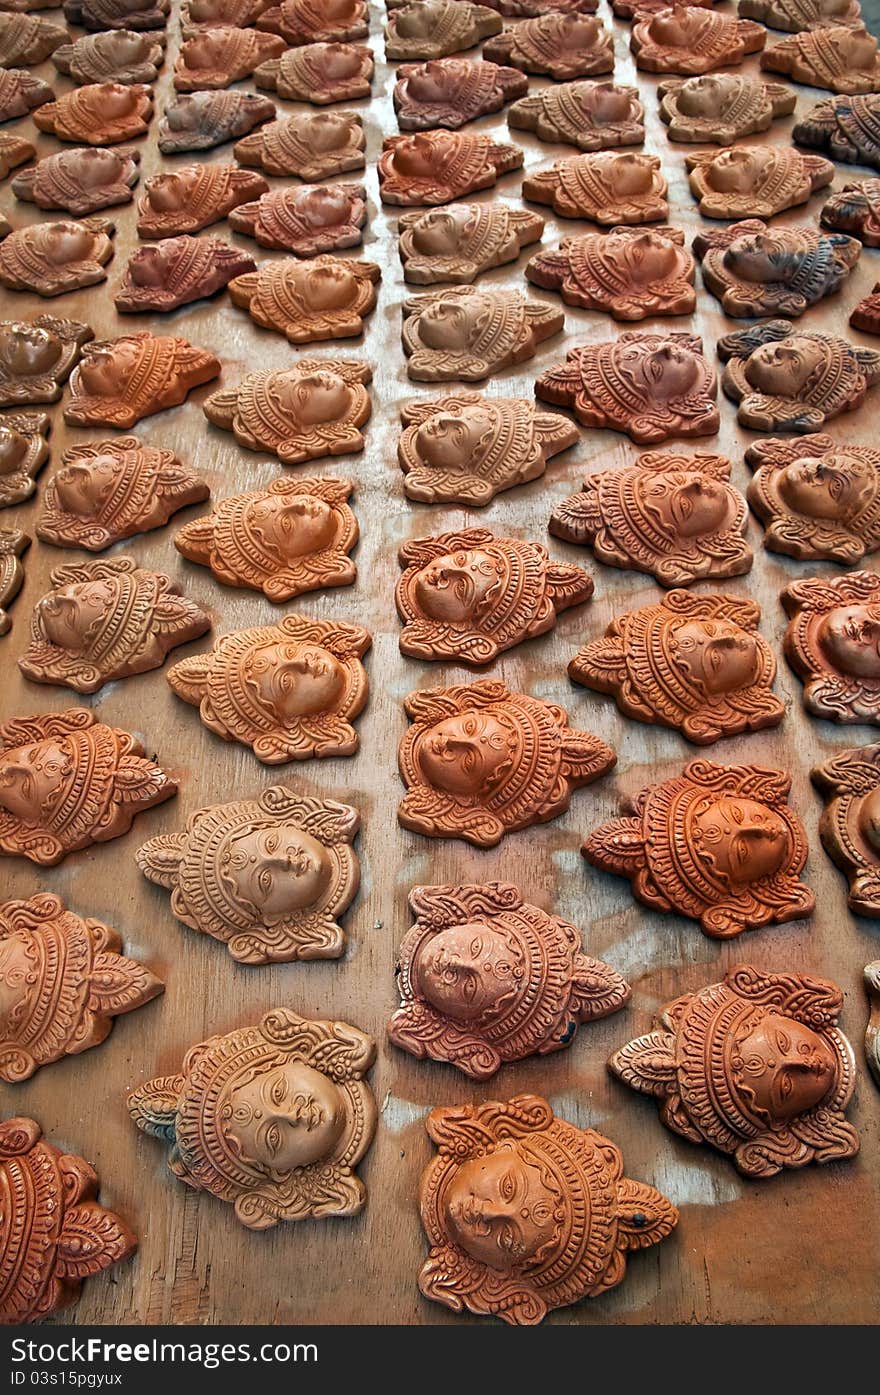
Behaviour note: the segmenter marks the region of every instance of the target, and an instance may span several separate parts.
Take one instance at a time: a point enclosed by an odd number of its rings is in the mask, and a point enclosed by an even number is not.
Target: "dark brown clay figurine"
[[[183,700],[196,707],[205,726],[226,741],[237,741],[250,747],[259,761],[272,765],[315,758],[356,754],[360,742],[352,722],[366,705],[368,686],[362,659],[372,640],[362,627],[288,614],[275,624],[235,632],[220,637],[213,650],[178,662],[166,674],[172,690]]]
[[[372,52],[366,45],[330,43],[326,44],[310,44],[301,48],[287,50],[280,58],[272,58],[260,64],[253,74],[257,87],[275,91],[280,98],[308,102],[314,105],[324,105],[370,97],[374,67]]]
[[[696,336],[682,333],[652,334],[634,331],[621,334],[617,339],[569,351],[566,362],[541,374],[534,385],[538,399],[572,409],[578,420],[589,427],[604,427],[623,432],[640,445],[658,443],[670,438],[715,435],[721,422],[716,404],[718,378],[702,353],[702,341]]]
[[[106,266],[113,256],[114,224],[106,219],[94,217],[82,222],[50,222],[36,223],[12,232],[0,246],[0,285],[12,290],[29,291],[48,298],[100,283],[106,279]]]
[[[705,152],[685,156],[691,190],[703,216],[728,220],[759,217],[764,219],[807,202],[812,193],[830,184],[835,172],[833,164],[822,156],[804,155],[786,146],[739,146],[719,153]]]
[[[668,215],[667,186],[657,157],[641,153],[611,151],[566,157],[550,167],[525,176],[522,185],[523,198],[551,206],[561,216],[591,220],[604,225],[631,225],[664,220]]]
[[[501,110],[508,102],[525,95],[528,89],[528,78],[516,69],[486,62],[474,62],[467,59],[447,58],[416,64],[406,64],[398,67],[393,99],[400,130],[428,130],[439,127],[456,129],[477,118]]]
[[[490,881],[484,885],[416,887],[409,895],[409,906],[416,920],[399,947],[395,977],[401,1000],[387,1027],[392,1043],[419,1059],[428,1059],[451,1064],[473,1080],[488,1080],[507,1062],[551,1054],[572,1044],[579,1025],[607,1017],[628,1003],[632,990],[616,969],[583,953],[580,930],[568,922],[525,902],[515,885]]]
[[[354,584],[357,569],[349,554],[358,540],[358,523],[348,503],[354,487],[351,479],[299,478],[274,480],[270,486],[221,500],[211,513],[187,523],[175,536],[174,545],[187,560],[207,566],[222,584],[261,591],[268,599],[281,604],[309,591]]]
[[[739,1172],[752,1179],[767,1179],[785,1169],[852,1158],[859,1150],[859,1136],[844,1114],[855,1085],[856,1071],[853,1049],[837,1025],[844,997],[836,983],[803,974],[766,972],[742,963],[729,970],[722,981],[680,997],[665,1007],[654,1030],[634,1039],[613,1054],[608,1066],[627,1086],[661,1101],[661,1119],[670,1130],[696,1144],[705,1144],[731,1156]]]
[[[138,204],[138,235],[143,239],[155,239],[196,232],[221,220],[234,208],[241,204],[253,201],[268,192],[269,186],[262,177],[231,165],[214,163],[184,165],[171,172],[157,174],[147,181],[144,194]]]
[[[59,401],[63,385],[80,358],[83,346],[93,335],[92,329],[82,323],[49,315],[41,315],[26,322],[0,321],[0,405],[29,405]]]
[[[413,206],[444,204],[494,185],[502,175],[522,166],[524,158],[523,150],[515,145],[496,143],[487,136],[437,130],[433,132],[386,137],[378,164],[380,196],[384,203]]]
[[[264,262],[259,269],[238,277],[229,284],[230,298],[234,304],[247,310],[257,325],[284,334],[291,344],[302,344],[358,336],[363,333],[365,319],[375,309],[381,272],[378,264],[326,255],[303,261],[288,259]]]
[[[869,389],[880,380],[880,352],[851,344],[841,338],[802,330],[784,321],[774,320],[729,334],[718,341],[718,352],[726,365],[721,379],[725,394],[738,404],[737,422],[753,430],[811,432],[821,429],[832,418],[860,407]]]
[[[406,476],[404,488],[408,498],[426,503],[458,503],[474,507],[487,506],[496,494],[544,474],[548,458],[574,445],[579,439],[578,429],[560,414],[537,411],[533,403],[519,399],[484,397],[477,393],[463,391],[431,401],[413,401],[400,410],[404,429],[398,445],[398,460]]]
[[[841,191],[833,192],[823,207],[821,214],[821,223],[830,229],[851,234],[859,238],[866,247],[880,247],[880,178],[868,178],[863,180],[847,182]]]
[[[195,347],[183,338],[154,336],[146,330],[89,345],[71,379],[68,400],[64,409],[64,419],[70,425],[96,425],[107,424],[129,429],[144,417],[183,403],[189,392],[219,375],[221,363],[213,354]]]
[[[118,28],[125,28],[139,31],[144,30],[163,29],[166,25],[170,7],[170,0],[65,0],[64,7],[65,18],[71,23],[84,26],[88,30],[100,31]]]
[[[282,0],[279,4],[263,8],[255,23],[258,30],[280,35],[288,45],[298,46],[321,42],[361,40],[368,36],[367,0]]]
[[[146,756],[142,744],[131,733],[100,723],[92,710],[76,708],[8,720],[0,724],[0,853],[24,857],[41,866],[54,866],[74,851],[121,836],[128,831],[136,815],[176,795],[177,785],[168,773]]]
[[[765,548],[802,560],[827,560],[846,564],[861,563],[867,553],[880,549],[880,450],[836,441],[830,435],[810,434],[793,439],[772,438],[760,440],[746,450],[745,461],[756,471],[747,491],[750,505],[765,526]]]
[[[44,210],[64,210],[77,217],[85,217],[107,207],[130,202],[139,177],[139,152],[129,149],[78,148],[71,150],[63,150],[45,157],[13,179],[12,189],[18,199],[35,203]]]
[[[130,259],[114,299],[117,311],[139,313],[150,311],[164,313],[216,293],[236,277],[255,270],[255,263],[250,257],[216,237],[195,238],[190,236],[179,236],[162,240],[137,250]]]
[[[591,689],[611,695],[628,718],[675,728],[696,744],[707,745],[723,738],[778,725],[785,714],[784,704],[771,693],[777,665],[771,648],[758,632],[760,608],[755,602],[725,595],[697,595],[674,589],[656,603],[621,615],[611,622],[604,636],[585,645],[568,664],[569,677]]]
[[[37,525],[37,536],[43,541],[62,547],[69,546],[97,552],[129,537],[164,525],[177,510],[208,499],[208,483],[186,467],[173,452],[142,444],[135,436],[71,447],[62,454],[62,466],[49,481],[44,492],[43,513]]]
[[[582,1130],[555,1116],[546,1099],[523,1093],[507,1101],[432,1109],[425,1125],[439,1152],[422,1177],[420,1207],[430,1251],[418,1277],[422,1294],[454,1310],[496,1316],[511,1325],[537,1325],[550,1310],[601,1295],[624,1280],[628,1253],[660,1243],[677,1226],[678,1211],[658,1190],[624,1176],[622,1154],[615,1144],[594,1130]]]
[[[710,72],[718,68],[741,63],[746,55],[760,51],[766,43],[766,32],[762,24],[689,4],[674,5],[652,14],[635,14],[630,44],[638,69],[646,72],[691,76]]]
[[[77,88],[54,101],[37,108],[33,118],[39,130],[52,133],[60,140],[96,146],[107,146],[146,135],[153,113],[152,90],[149,86],[114,83],[100,83]]]
[[[588,600],[593,593],[593,581],[579,565],[552,560],[542,545],[497,535],[484,528],[469,528],[403,544],[398,555],[403,573],[397,584],[395,596],[398,613],[405,624],[399,640],[402,654],[427,661],[451,660],[474,666],[489,664],[504,651],[554,628],[558,613]]]
[[[683,233],[671,228],[644,231],[618,226],[608,232],[564,239],[556,251],[538,253],[526,266],[526,278],[535,285],[560,292],[566,304],[610,313],[615,319],[633,321],[652,316],[690,314],[696,305],[694,260],[685,249]]]
[[[537,214],[500,204],[457,203],[448,208],[402,214],[399,220],[399,250],[406,282],[427,285],[439,283],[469,284],[485,271],[516,260],[523,247],[539,240],[544,230],[544,219]]]
[[[135,1235],[118,1215],[97,1203],[98,1177],[91,1165],[75,1154],[65,1153],[43,1139],[40,1126],[30,1118],[12,1117],[0,1122],[0,1193],[6,1198],[0,1218],[0,1244],[7,1269],[0,1298],[0,1325],[17,1325],[32,1322],[75,1304],[85,1280],[130,1257],[138,1247]]]
[[[32,496],[36,488],[35,478],[49,459],[48,436],[52,425],[49,416],[41,411],[4,412],[0,417],[0,509],[24,502]]]
[[[364,168],[366,161],[362,117],[356,112],[299,112],[278,120],[238,142],[234,148],[235,158],[242,164],[261,168],[268,174],[278,176],[295,176],[304,180],[319,180]],[[274,191],[284,195],[288,190]]]
[[[539,17],[525,20],[485,43],[483,50],[484,59],[503,64],[509,64],[529,74],[545,75],[561,81],[613,72],[614,63],[613,38],[601,22],[590,15],[549,13]]]
[[[632,466],[599,471],[586,478],[582,491],[563,501],[551,514],[549,532],[565,541],[592,547],[598,559],[608,565],[645,572],[667,587],[685,586],[698,579],[721,579],[749,572],[754,558],[745,538],[748,516],[746,501],[729,483],[731,464],[725,457],[651,452],[640,456]]]
[[[133,559],[124,557],[105,561],[90,561],[58,567],[49,577],[52,589],[37,603],[32,616],[30,642],[18,664],[23,675],[34,682],[67,686],[84,695],[96,692],[107,683],[161,667],[171,649],[202,636],[212,625],[208,614],[183,596],[168,575],[139,568]]]
[[[486,6],[472,3],[468,0],[423,0],[390,9],[385,30],[385,55],[388,60],[420,61],[437,59],[473,48],[483,40],[502,31],[502,22],[498,15]]]
[[[843,723],[880,723],[880,575],[868,570],[826,579],[813,578],[792,583],[782,592],[781,599],[790,621],[782,643],[787,660],[804,683],[803,703],[811,715]]]
[[[783,83],[759,81],[750,76],[737,73],[717,73],[685,78],[669,78],[658,84],[661,118],[669,126],[669,138],[675,141],[729,146],[742,137],[760,133],[770,128],[774,119],[793,113],[796,103],[796,93]]]
[[[614,751],[593,734],[570,728],[567,714],[560,706],[509,690],[503,682],[485,679],[463,686],[427,689],[409,694],[403,705],[412,724],[401,740],[397,761],[407,791],[397,811],[402,827],[431,838],[456,838],[482,848],[495,847],[506,834],[549,821],[568,809],[573,791],[605,775],[617,762]]]
[[[0,13],[0,68],[11,69],[40,64],[52,54],[59,46],[68,42],[71,36],[64,27],[34,15]]]
[[[811,771],[813,783],[824,797],[825,806],[819,825],[820,836],[826,852],[847,878],[849,887],[848,906],[855,914],[872,917],[880,916],[880,746],[874,744],[840,752]]]
[[[29,535],[17,529],[0,529],[0,637],[11,630],[12,622],[5,610],[19,593],[24,581],[24,571],[20,558],[32,541]]]
[[[761,56],[761,67],[783,73],[802,83],[848,96],[880,92],[880,57],[877,39],[862,27],[855,29],[839,25],[798,34],[787,37],[765,49]]]
[[[377,1122],[377,1103],[364,1077],[376,1058],[373,1040],[345,1022],[307,1020],[285,1007],[268,1011],[257,1024],[197,1043],[186,1053],[180,1073],[151,1080],[129,1095],[128,1106],[136,1126],[170,1146],[168,1169],[183,1183],[233,1206],[236,1219],[250,1230],[265,1231],[282,1222],[358,1215],[366,1205],[366,1190],[355,1170],[370,1146]]]
[[[165,985],[138,961],[123,956],[120,934],[96,919],[82,919],[67,909],[56,896],[41,892],[29,900],[16,900],[0,905],[0,987],[3,991],[3,1011],[0,1020],[0,1078],[12,1084],[30,1078],[37,1069],[102,1044],[111,1031],[115,1017],[143,1006],[162,992]]]
[[[508,127],[533,131],[541,141],[569,143],[585,153],[644,143],[644,108],[638,97],[637,89],[608,82],[581,81],[562,84],[524,97],[509,107]]]
[[[35,108],[54,99],[53,89],[44,81],[30,73],[27,69],[18,68],[0,69],[0,123],[28,115]]]
[[[629,878],[635,898],[655,910],[687,916],[698,921],[703,933],[714,938],[728,939],[746,931],[811,915],[815,907],[814,895],[800,879],[808,851],[805,829],[786,801],[792,780],[785,772],[756,766],[722,766],[702,758],[691,761],[679,776],[648,787],[624,804],[625,815],[596,828],[583,845],[582,852],[591,866]]]
[[[225,88],[240,80],[251,76],[260,64],[272,59],[278,59],[286,47],[282,39],[274,35],[258,33],[254,30],[219,26],[210,28],[183,42],[175,62],[173,82],[175,90],[182,93]]]
[[[864,164],[880,170],[880,93],[851,96],[840,95],[827,98],[815,104],[804,118],[797,122],[792,131],[792,139],[797,144],[817,148],[834,159],[849,163]]]
[[[363,450],[365,442],[361,429],[371,415],[371,400],[365,385],[371,381],[372,371],[367,363],[328,358],[320,359],[300,358],[290,370],[267,370],[249,375],[237,387],[213,393],[204,403],[204,412],[210,422],[234,433],[238,443],[254,450],[268,450],[288,465],[328,456]]]
[[[415,381],[439,382],[452,380],[479,381],[504,368],[532,358],[539,343],[563,330],[564,314],[543,302],[529,302],[517,291],[499,290],[483,292],[472,286],[457,286],[404,300],[402,337],[409,377]]]
[[[366,190],[363,185],[348,184],[310,187],[273,189],[254,203],[241,205],[230,213],[229,222],[234,231],[253,237],[260,246],[290,252],[297,257],[311,257],[360,245],[367,218]]]
[[[347,940],[338,919],[355,898],[359,883],[359,865],[352,847],[360,822],[357,811],[348,805],[304,797],[283,786],[272,786],[257,799],[201,808],[189,817],[185,832],[156,836],[137,849],[136,862],[146,878],[171,892],[173,913],[183,924],[224,944],[235,961],[251,965],[340,958]]]
[[[77,85],[101,83],[147,84],[155,81],[164,62],[164,35],[161,41],[153,35],[118,29],[86,36],[56,50],[51,58],[58,71],[71,77]]]
[[[276,115],[276,108],[271,100],[260,95],[236,91],[203,91],[190,94],[182,94],[167,106],[158,127],[158,146],[163,155],[209,149],[246,135]]]
[[[852,327],[870,334],[880,334],[880,282],[876,282],[870,294],[864,297],[856,304],[849,318],[849,322]]]
[[[777,315],[796,318],[812,305],[838,291],[857,263],[862,248],[856,239],[840,235],[825,235],[805,225],[771,229],[760,219],[751,219],[697,234],[692,245],[701,262],[704,285],[719,299],[726,314],[737,319]]]

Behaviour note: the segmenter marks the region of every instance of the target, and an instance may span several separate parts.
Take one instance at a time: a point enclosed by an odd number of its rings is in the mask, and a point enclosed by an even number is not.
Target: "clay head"
[[[11,377],[29,377],[48,372],[59,358],[61,349],[59,341],[46,330],[38,326],[21,323],[1,323],[0,328],[0,361]]]
[[[350,201],[347,195],[330,188],[316,188],[297,201],[297,211],[304,216],[312,227],[331,227],[348,220],[350,209]]]
[[[340,376],[329,371],[319,371],[302,377],[293,370],[288,373],[278,375],[281,382],[274,391],[285,400],[285,405],[303,429],[341,419],[350,406],[351,390]]]
[[[650,22],[648,32],[657,45],[661,47],[678,48],[687,46],[691,43],[694,29],[694,17],[690,6],[680,6],[656,15]]]
[[[141,355],[141,345],[136,342],[121,340],[109,346],[98,350],[84,357],[80,366],[80,380],[86,396],[114,398],[118,397],[123,384],[130,379]]]
[[[108,184],[116,183],[120,178],[122,162],[118,154],[110,150],[97,148],[90,148],[77,153],[77,163],[76,176],[86,189],[92,189]]]
[[[151,182],[146,196],[152,209],[159,214],[176,211],[186,207],[190,198],[192,189],[198,177],[198,171],[195,166],[180,172],[158,175]]]
[[[789,836],[785,823],[767,806],[747,798],[723,796],[706,802],[694,815],[693,831],[697,856],[709,869],[714,878],[733,887],[742,887],[773,875],[780,870],[789,853]]]
[[[826,351],[821,342],[794,334],[777,344],[763,344],[750,355],[745,364],[745,378],[751,387],[771,397],[795,397],[806,389],[811,376],[825,363]]]
[[[419,315],[419,338],[427,348],[440,351],[464,351],[479,328],[484,312],[479,302],[479,297],[475,296],[472,303],[466,302],[436,300]]]
[[[429,103],[442,102],[456,85],[457,73],[436,61],[428,61],[409,77],[407,81],[410,95],[417,101]]]
[[[651,157],[636,153],[620,153],[609,167],[610,177],[609,182],[614,193],[623,197],[650,192],[655,174],[655,164]]]
[[[187,42],[185,53],[185,65],[191,69],[200,68],[210,69],[222,67],[228,36],[223,26],[219,26],[215,33],[208,29],[201,31]]]
[[[696,537],[716,533],[726,520],[729,512],[729,496],[723,482],[700,475],[684,475],[672,480],[658,481],[647,476],[637,480],[635,486],[647,511],[656,516],[663,531],[676,533],[684,537]]]
[[[733,1075],[739,1094],[747,1101],[751,1112],[772,1128],[786,1123],[818,1105],[836,1084],[838,1063],[827,1042],[804,1023],[774,1012],[767,1012],[742,1036],[737,1038],[731,1061]]]
[[[332,81],[336,81],[357,75],[361,72],[361,54],[357,46],[349,46],[338,43],[329,43],[322,46],[321,62],[326,78]]]
[[[413,230],[412,241],[414,249],[427,256],[446,256],[455,252],[458,248],[463,233],[467,231],[472,215],[466,206],[454,205],[445,209],[431,210],[423,216]]]
[[[409,39],[432,38],[438,17],[434,6],[407,4],[396,17],[395,22],[396,31],[400,38]]]
[[[456,624],[475,618],[479,615],[487,599],[503,577],[503,564],[500,558],[477,549],[442,555],[421,570],[415,581],[415,596],[422,611],[431,618],[441,622]]]
[[[819,628],[820,644],[836,668],[843,673],[860,678],[880,679],[880,605],[866,605],[853,604],[834,608],[822,617]]]
[[[482,439],[489,424],[487,415],[478,410],[464,414],[439,413],[420,426],[415,437],[418,456],[431,466],[440,470],[467,469]]]
[[[121,460],[109,455],[98,455],[88,464],[71,464],[61,469],[55,477],[54,484],[58,499],[65,512],[85,516],[98,512],[112,491],[121,468]]]
[[[546,1169],[539,1166],[538,1158],[530,1158],[521,1141],[504,1141],[484,1155],[468,1159],[455,1172],[446,1191],[445,1212],[451,1234],[464,1251],[473,1258],[495,1270],[507,1271],[534,1264],[545,1249],[553,1243],[560,1226],[559,1212],[563,1202]]]
[[[722,116],[728,107],[734,83],[730,79],[729,75],[719,75],[710,74],[690,78],[683,83],[677,93],[677,104],[682,114],[702,119]]]
[[[358,281],[349,269],[341,265],[329,263],[321,266],[296,268],[297,275],[291,278],[306,305],[312,309],[319,311],[337,310],[351,304],[357,295]]]
[[[582,107],[586,114],[590,114],[596,122],[609,124],[621,122],[629,118],[632,101],[630,94],[617,87],[611,82],[590,84],[580,97]]]
[[[43,597],[37,604],[36,613],[40,619],[43,631],[49,642],[67,651],[79,653],[88,652],[91,638],[96,626],[100,628],[122,592],[123,584],[122,579],[108,576],[88,582],[68,584]]]
[[[28,451],[28,440],[19,432],[10,426],[0,425],[0,476],[10,475],[18,470]]]
[[[221,1106],[225,1118],[227,1139],[240,1160],[276,1174],[311,1165],[331,1152],[342,1135],[345,1122],[345,1106],[339,1090],[334,1082],[303,1061],[292,1060],[273,1069],[255,1073],[250,1079],[231,1083]]]
[[[35,986],[32,963],[28,951],[27,942],[22,935],[7,934],[0,941],[0,1039],[7,1039],[12,1035],[11,1028],[16,1009],[30,998]]]
[[[173,105],[166,110],[166,120],[170,130],[179,132],[184,131],[198,131],[201,122],[200,105],[191,95],[180,95]]]
[[[622,345],[618,356],[621,372],[630,379],[645,401],[658,400],[670,401],[685,396],[698,380],[702,372],[699,359],[691,350],[671,341],[667,341],[646,354],[640,344]]]
[[[477,709],[443,720],[432,726],[420,743],[417,758],[427,781],[437,788],[459,797],[468,797],[491,792],[509,770],[516,754],[517,743],[515,730],[504,723],[497,714]]]
[[[169,265],[176,260],[179,254],[174,248],[166,249],[160,243],[141,247],[133,257],[129,265],[129,273],[134,284],[143,287],[163,288],[166,283]]]
[[[778,486],[781,499],[796,512],[818,520],[845,520],[859,515],[873,493],[873,477],[867,461],[849,454],[843,449],[816,458],[808,457],[795,461],[780,472]]]
[[[436,171],[441,148],[418,133],[408,138],[398,141],[392,152],[392,163],[397,173],[402,176],[419,179],[426,178]]]
[[[315,113],[302,126],[302,140],[317,152],[323,153],[337,149],[347,145],[351,135],[349,120],[332,113]],[[332,197],[329,191],[320,191]]]
[[[311,495],[265,495],[249,503],[245,510],[245,519],[249,530],[260,538],[267,551],[285,559],[294,559],[323,550],[332,544],[335,534],[334,516],[331,507],[323,500]]]
[[[522,974],[521,957],[505,936],[485,922],[475,921],[446,928],[422,942],[413,959],[411,973],[414,989],[439,1012],[459,1022],[469,1022],[497,1016],[510,998],[520,991]]]
[[[688,622],[678,627],[674,635],[673,646],[676,665],[686,673],[691,684],[713,696],[735,691],[756,682],[760,674],[761,661],[755,636],[729,621],[717,619]]]
[[[51,738],[7,751],[0,765],[0,806],[25,823],[37,823],[52,805],[61,787],[72,771],[71,756],[62,741]]]
[[[712,189],[720,193],[749,194],[759,188],[768,165],[773,158],[772,151],[752,147],[747,149],[733,149],[725,151],[710,162],[706,171],[707,182]]]
[[[326,889],[331,878],[331,870],[325,847],[309,834],[296,826],[277,824],[267,828],[249,827],[236,831],[222,846],[219,859],[220,873],[225,889],[255,924],[272,925],[285,920],[292,913],[314,904]]]
[[[320,646],[277,641],[258,648],[249,657],[245,680],[255,692],[262,707],[271,711],[283,722],[323,712],[338,700],[345,688],[345,673],[335,656]]]
[[[39,238],[45,257],[56,264],[63,265],[69,262],[81,261],[90,257],[94,243],[94,235],[81,225],[73,222],[60,222],[40,230],[41,234]]]

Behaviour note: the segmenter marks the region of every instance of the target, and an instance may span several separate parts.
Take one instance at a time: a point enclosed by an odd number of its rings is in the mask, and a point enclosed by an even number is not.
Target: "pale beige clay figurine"
[[[616,85],[611,82],[580,81],[561,84],[524,97],[513,103],[508,112],[508,127],[533,131],[540,140],[570,144],[582,151],[589,152],[642,144],[644,140],[644,108],[638,97],[637,88]]]
[[[789,115],[795,110],[797,94],[784,83],[762,82],[744,74],[723,72],[686,78],[669,78],[658,84],[661,118],[669,126],[669,139],[682,142],[731,145],[739,138],[759,133],[769,129],[775,119]]]
[[[517,260],[522,248],[541,239],[545,220],[537,214],[501,204],[456,203],[448,208],[402,214],[399,220],[399,251],[406,282],[427,285],[446,282],[460,284],[471,283],[487,270]]]

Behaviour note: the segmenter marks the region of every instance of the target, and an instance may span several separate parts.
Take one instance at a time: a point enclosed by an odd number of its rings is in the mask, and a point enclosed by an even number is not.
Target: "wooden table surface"
[[[208,732],[157,671],[109,685],[93,699],[24,681],[15,664],[25,647],[29,617],[54,568],[81,555],[35,542],[25,558],[26,585],[12,607],[13,629],[0,643],[2,717],[89,705],[107,722],[137,731],[181,783],[177,798],[137,818],[130,834],[45,870],[16,858],[0,864],[3,899],[53,890],[74,910],[117,926],[128,950],[165,979],[165,996],[117,1022],[108,1042],[3,1090],[3,1113],[33,1115],[53,1142],[90,1159],[101,1176],[103,1200],[128,1218],[141,1242],[133,1260],[87,1282],[78,1306],[61,1319],[84,1323],[468,1323],[420,1296],[415,1280],[426,1251],[416,1204],[418,1179],[432,1152],[422,1121],[430,1107],[539,1091],[567,1120],[604,1131],[621,1146],[628,1175],[655,1184],[681,1208],[674,1237],[631,1260],[625,1282],[606,1295],[551,1314],[552,1323],[863,1323],[876,1321],[880,1296],[880,1096],[864,1065],[862,966],[880,954],[878,924],[847,912],[845,883],[818,843],[820,801],[809,780],[809,768],[843,748],[877,739],[870,727],[839,727],[805,717],[799,684],[782,659],[780,590],[794,578],[840,570],[827,564],[799,564],[764,551],[758,521],[748,522],[756,563],[748,576],[698,587],[756,598],[779,663],[777,689],[788,710],[779,729],[719,743],[705,752],[714,760],[783,767],[793,776],[792,803],[809,830],[810,853],[805,875],[817,898],[815,917],[721,943],[702,936],[694,921],[641,908],[625,881],[589,869],[578,852],[582,838],[648,782],[676,774],[696,751],[677,733],[625,720],[610,699],[571,685],[565,667],[575,650],[621,612],[661,596],[652,578],[601,566],[586,552],[549,539],[551,555],[586,564],[597,585],[593,603],[565,613],[553,632],[507,653],[488,671],[511,687],[564,704],[574,724],[597,733],[619,752],[614,773],[575,795],[567,815],[483,850],[408,834],[397,825],[396,745],[406,725],[401,700],[413,689],[470,680],[466,669],[403,659],[393,598],[399,544],[409,539],[471,524],[546,543],[548,514],[591,470],[632,461],[638,449],[616,432],[582,430],[579,445],[551,462],[546,475],[476,511],[409,503],[396,457],[399,406],[435,392],[408,382],[400,339],[400,303],[406,293],[396,247],[396,212],[378,201],[375,162],[383,137],[397,130],[381,36],[384,8],[373,4],[370,21],[376,68],[372,101],[357,103],[367,131],[370,214],[361,255],[382,264],[381,298],[363,339],[316,349],[367,360],[374,368],[373,414],[363,455],[296,468],[354,477],[361,534],[356,585],[303,597],[288,609],[364,624],[374,636],[367,663],[372,687],[356,757],[271,768]],[[254,1022],[276,1004],[313,1016],[343,1018],[375,1035],[380,1047],[371,1079],[381,1109],[377,1137],[361,1171],[369,1192],[367,1210],[354,1220],[304,1222],[257,1234],[240,1227],[230,1206],[181,1186],[166,1170],[166,1148],[138,1132],[126,1113],[126,1092],[149,1077],[177,1070],[187,1047],[209,1035]],[[858,1158],[756,1182],[741,1178],[729,1159],[681,1140],[661,1126],[655,1104],[609,1077],[604,1065],[611,1050],[649,1026],[656,1008],[715,979],[744,958],[767,970],[807,971],[835,979],[846,992],[842,1026],[855,1044],[860,1073],[850,1116],[862,1134]],[[416,1061],[385,1042],[384,1026],[395,1005],[394,950],[408,925],[407,894],[415,884],[514,880],[525,897],[581,926],[588,951],[616,965],[635,987],[628,1009],[580,1032],[571,1050],[504,1068],[489,1085],[476,1085],[451,1068]],[[342,961],[257,968],[236,965],[222,946],[175,921],[167,894],[139,875],[133,852],[148,836],[179,829],[193,810],[234,797],[249,798],[281,779],[304,794],[348,800],[362,813],[360,894],[344,919],[350,944]],[[257,368],[282,367],[301,353],[233,307],[225,294],[164,316],[117,316],[111,294],[136,243],[134,204],[107,212],[117,225],[116,255],[104,285],[47,302],[27,293],[3,296],[4,318],[54,313],[87,320],[101,339],[139,328],[178,333],[221,356],[225,387]],[[201,409],[207,388],[135,428],[143,441],[172,449],[209,479],[215,499],[272,481],[284,468],[207,424]],[[259,594],[222,587],[173,548],[174,528],[201,510],[190,508],[165,527],[114,548],[170,575],[212,615],[216,634],[271,621],[280,612]],[[669,143],[658,113],[655,77],[634,73],[628,30],[601,0],[600,16],[614,31],[617,82],[638,83],[647,107],[647,150],[659,154],[670,188],[670,222],[692,236],[702,224],[684,177],[685,147]],[[567,348],[616,336],[610,317],[566,308],[566,331],[541,346],[535,360],[496,376],[486,392],[530,398],[537,373],[563,359]],[[880,253],[867,250],[841,294],[806,313],[803,327],[845,333],[848,312],[880,275]],[[64,428],[61,403],[52,408],[52,460],[31,502],[0,514],[0,525],[33,531],[45,486],[67,446],[114,433]],[[698,278],[697,315],[643,322],[644,329],[697,330],[711,355],[718,337],[733,328]],[[693,445],[729,454],[741,489],[750,476],[742,454],[753,435],[735,427],[733,404],[721,398],[721,434]],[[521,143],[529,171],[573,151],[508,130],[502,113],[467,127]],[[155,122],[142,148],[142,178],[196,159],[231,161],[231,145],[196,155],[159,156]],[[875,442],[880,390],[857,412],[830,424],[838,441]],[[51,215],[14,200],[8,180],[0,192],[0,209],[17,226]],[[482,286],[525,287],[521,260],[484,277]],[[519,203],[521,174],[515,171],[479,197]],[[543,246],[589,228],[548,215]],[[815,224],[824,194],[776,221]],[[158,115],[171,95],[169,60],[156,87]],[[791,117],[757,140],[790,141]],[[72,85],[47,63],[36,69],[63,92]],[[834,187],[871,171],[840,164]],[[170,60],[180,43],[176,5],[168,30]],[[822,94],[799,86],[797,117]],[[35,134],[40,155],[60,147],[55,138]],[[4,128],[32,137],[29,118]],[[211,646],[210,635],[174,656]]]

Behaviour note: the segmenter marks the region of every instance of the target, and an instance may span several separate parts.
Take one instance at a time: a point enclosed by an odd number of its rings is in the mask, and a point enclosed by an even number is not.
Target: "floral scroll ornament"
[[[852,1158],[859,1150],[859,1136],[844,1114],[855,1085],[855,1058],[850,1043],[836,1025],[844,997],[836,984],[812,976],[764,972],[742,963],[727,973],[723,981],[676,999],[665,1007],[654,1030],[629,1042],[610,1057],[610,1070],[632,1088],[661,1100],[661,1118],[668,1128],[691,1142],[711,1146],[732,1157],[741,1174],[758,1179],[773,1177],[783,1169]]]
[[[266,1013],[258,1024],[213,1037],[190,1048],[179,1074],[155,1078],[129,1095],[129,1110],[139,1128],[170,1146],[168,1168],[182,1182],[232,1205],[237,1219],[251,1230],[268,1230],[281,1222],[358,1215],[366,1205],[366,1190],[355,1170],[370,1146],[377,1122],[376,1102],[364,1077],[376,1058],[374,1041],[355,1028],[339,1021],[310,1021],[283,1007]]]

